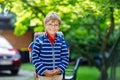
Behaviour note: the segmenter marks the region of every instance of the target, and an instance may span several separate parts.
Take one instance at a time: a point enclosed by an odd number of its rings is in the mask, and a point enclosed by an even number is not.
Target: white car
[[[10,70],[13,75],[16,75],[19,71],[20,66],[21,64],[21,57],[19,51],[12,46],[7,40],[8,39],[3,38],[5,37],[0,36],[0,71],[3,70]]]

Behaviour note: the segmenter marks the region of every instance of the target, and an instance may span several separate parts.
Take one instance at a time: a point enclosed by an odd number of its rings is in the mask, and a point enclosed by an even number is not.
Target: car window
[[[12,47],[12,46],[4,37],[0,37],[0,48],[6,48],[11,49]]]

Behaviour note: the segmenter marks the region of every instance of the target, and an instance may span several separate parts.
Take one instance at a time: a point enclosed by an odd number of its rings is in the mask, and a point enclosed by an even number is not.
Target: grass
[[[30,71],[34,71],[34,67],[33,64],[29,63],[25,63],[21,65],[21,69]]]
[[[98,80],[100,73],[95,67],[81,66],[83,67],[79,67],[77,74],[78,75],[77,78],[79,80]]]
[[[118,65],[116,69],[116,80],[120,80],[120,65]],[[111,67],[108,71],[108,74],[110,78],[110,73]]]
[[[117,67],[116,72],[116,77],[120,80],[120,67]]]
[[[100,75],[100,72],[98,71],[99,70],[94,67],[84,66],[80,66],[77,73],[77,80],[98,80]],[[25,70],[34,71],[34,67],[33,64],[29,63],[25,63],[27,64],[22,64],[21,69]],[[120,71],[120,66],[116,68],[116,74],[117,80],[118,80],[120,79],[120,74],[119,75]],[[108,72],[110,75],[110,68]],[[119,79],[118,79],[118,78],[119,78]]]

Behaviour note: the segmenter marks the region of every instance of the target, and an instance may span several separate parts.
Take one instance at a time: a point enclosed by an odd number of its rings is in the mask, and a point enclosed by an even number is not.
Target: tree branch
[[[22,0],[22,2],[26,3],[28,6],[32,8],[32,10],[40,12],[44,17],[46,16],[44,12],[38,7],[34,5],[29,4],[29,1],[26,0]],[[34,1],[34,3],[35,3],[35,2]]]
[[[114,9],[113,7],[110,7],[111,14],[110,15],[110,22],[111,24],[107,31],[106,35],[103,41],[101,50],[102,56],[102,63],[103,67],[102,65],[103,69],[105,65],[107,65],[106,61],[105,52],[106,46],[110,36],[114,30],[114,26],[115,28],[114,23],[114,15],[113,17],[114,13],[113,15]]]
[[[116,56],[119,54],[114,53],[114,52],[118,45],[120,41],[120,35],[117,40],[115,42],[110,50],[110,55],[108,59],[107,60],[107,67],[109,67],[111,63],[111,61],[112,63],[115,58],[116,60]]]

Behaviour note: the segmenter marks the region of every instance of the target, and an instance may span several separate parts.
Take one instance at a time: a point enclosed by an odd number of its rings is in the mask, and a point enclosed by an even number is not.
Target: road
[[[34,80],[34,72],[24,70],[20,70],[18,75],[11,75],[9,71],[0,72],[0,80]]]

